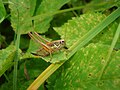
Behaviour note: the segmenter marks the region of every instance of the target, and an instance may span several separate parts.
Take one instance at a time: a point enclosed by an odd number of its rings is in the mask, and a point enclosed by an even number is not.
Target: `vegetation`
[[[114,90],[112,89],[119,90],[120,88],[120,0],[0,0],[0,49],[1,47],[0,54],[0,90],[34,90],[38,89],[39,90],[86,90],[84,89],[91,90]],[[55,52],[50,55],[46,56],[37,55],[35,54],[42,46],[31,39],[28,34],[30,32],[36,32],[40,35],[47,40],[51,42],[57,40],[65,40],[66,44],[64,48]],[[46,46],[49,43],[45,43]]]

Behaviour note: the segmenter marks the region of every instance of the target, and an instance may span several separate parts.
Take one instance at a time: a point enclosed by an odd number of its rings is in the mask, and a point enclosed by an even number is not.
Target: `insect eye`
[[[64,43],[63,39],[60,43]]]

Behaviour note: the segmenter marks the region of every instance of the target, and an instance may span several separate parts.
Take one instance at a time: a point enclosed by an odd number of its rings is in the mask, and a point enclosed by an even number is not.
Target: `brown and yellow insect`
[[[56,52],[60,50],[65,47],[65,41],[63,40],[57,40],[50,42],[47,40],[43,38],[42,39],[42,35],[41,37],[38,33],[35,32],[31,33],[29,32],[28,34],[31,38],[32,39],[38,43],[43,47],[37,51],[37,54],[44,57],[45,56],[46,56],[50,55],[52,58],[52,53]],[[42,41],[42,40],[45,42],[44,44]]]

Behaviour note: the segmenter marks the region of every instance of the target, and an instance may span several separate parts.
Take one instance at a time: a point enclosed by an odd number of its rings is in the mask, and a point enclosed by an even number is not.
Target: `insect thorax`
[[[52,44],[49,44],[51,48],[59,50],[60,49],[64,47],[65,47],[65,41],[63,40],[57,40],[52,42],[50,43]]]

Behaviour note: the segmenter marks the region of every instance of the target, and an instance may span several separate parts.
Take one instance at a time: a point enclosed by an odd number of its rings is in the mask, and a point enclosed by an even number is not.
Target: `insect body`
[[[65,41],[63,40],[57,40],[50,42],[43,38],[42,39],[42,35],[41,37],[38,33],[34,32],[33,34],[29,32],[28,34],[31,38],[42,46],[42,48],[37,51],[37,54],[41,56],[46,56],[50,55],[52,58],[52,53],[56,52],[60,50],[65,47]],[[40,40],[42,40],[46,43],[44,43]]]

